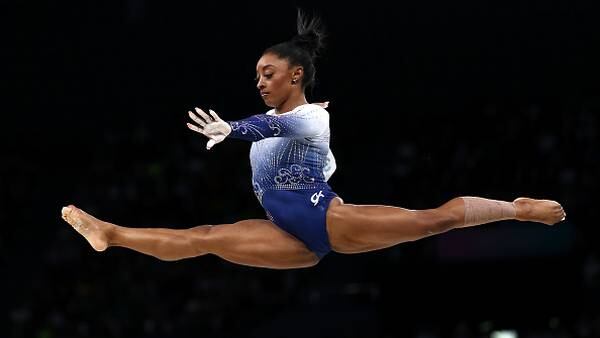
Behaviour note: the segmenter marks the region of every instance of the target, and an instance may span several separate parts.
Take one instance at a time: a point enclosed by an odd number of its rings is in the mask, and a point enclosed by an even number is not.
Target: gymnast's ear
[[[302,66],[293,66],[292,69],[291,80],[292,84],[302,83],[301,82],[301,81],[304,75],[304,70]]]

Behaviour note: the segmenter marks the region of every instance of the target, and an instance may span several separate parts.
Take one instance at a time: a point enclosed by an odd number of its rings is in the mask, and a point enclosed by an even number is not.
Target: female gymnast
[[[203,225],[185,229],[150,228],[129,228],[102,221],[72,205],[62,208],[62,218],[82,235],[96,251],[103,251],[111,246],[125,247],[164,260],[176,260],[212,254],[238,264],[276,269],[300,268],[314,266],[330,251],[348,254],[376,250],[442,233],[457,228],[467,227],[508,219],[537,222],[552,225],[566,218],[563,209],[556,201],[525,198],[518,198],[511,202],[474,197],[457,197],[434,209],[414,210],[390,206],[347,204],[334,193],[327,182],[336,168],[335,160],[329,147],[330,134],[328,113],[325,105],[308,104],[304,90],[315,81],[315,59],[323,44],[323,31],[317,18],[308,19],[299,11],[297,21],[297,35],[290,40],[267,48],[256,64],[257,87],[266,105],[272,108],[264,114],[255,115],[239,121],[224,121],[211,109],[208,114],[196,107],[194,112],[188,112],[191,119],[188,128],[208,137],[207,150],[230,137],[252,142],[250,153],[253,189],[268,218],[244,220],[231,224]]]

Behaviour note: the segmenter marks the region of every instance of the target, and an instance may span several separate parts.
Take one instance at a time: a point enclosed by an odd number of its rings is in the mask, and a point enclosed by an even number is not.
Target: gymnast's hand
[[[216,144],[222,142],[231,132],[231,128],[229,124],[221,119],[214,111],[209,109],[210,116],[200,109],[196,107],[195,110],[198,115],[195,114],[191,111],[187,111],[190,117],[197,125],[187,123],[188,128],[204,135],[209,138],[206,147],[208,151]]]

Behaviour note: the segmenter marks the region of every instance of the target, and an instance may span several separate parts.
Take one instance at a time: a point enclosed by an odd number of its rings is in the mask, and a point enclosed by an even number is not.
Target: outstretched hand
[[[187,123],[188,128],[201,134],[209,138],[209,139],[206,145],[207,150],[210,150],[214,145],[223,141],[231,132],[231,128],[229,124],[221,119],[214,111],[209,109],[210,116],[200,109],[196,107],[195,110],[197,114],[193,113],[192,111],[188,111],[189,116],[197,125],[191,123]]]

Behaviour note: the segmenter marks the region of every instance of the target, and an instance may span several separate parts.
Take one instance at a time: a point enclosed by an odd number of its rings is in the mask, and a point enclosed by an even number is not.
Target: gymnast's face
[[[294,90],[301,90],[301,85],[302,67],[296,66],[291,68],[287,59],[281,58],[274,54],[270,53],[265,53],[259,60],[256,67],[256,72],[257,88],[259,89],[261,97],[267,106],[275,108],[280,106],[287,101]]]

